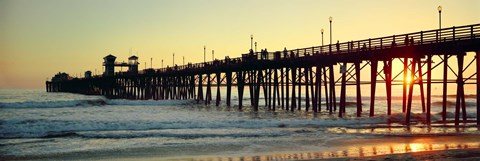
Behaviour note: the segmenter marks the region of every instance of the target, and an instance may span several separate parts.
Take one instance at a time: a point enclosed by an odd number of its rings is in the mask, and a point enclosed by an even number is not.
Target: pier
[[[91,76],[91,72],[83,78],[69,78],[66,73],[60,73],[46,83],[46,92],[67,92],[94,95],[103,95],[109,98],[167,100],[188,99],[195,100],[199,103],[220,105],[222,101],[228,106],[236,105],[239,109],[243,108],[243,95],[249,95],[252,110],[258,111],[262,92],[266,109],[274,111],[279,109],[293,111],[303,110],[316,113],[322,111],[328,111],[331,115],[345,116],[347,86],[354,86],[356,95],[356,116],[360,117],[364,108],[369,108],[369,116],[373,118],[375,114],[375,93],[377,86],[385,85],[387,100],[387,114],[391,115],[392,85],[402,85],[402,111],[406,116],[405,124],[410,126],[413,91],[420,92],[422,112],[426,115],[426,124],[431,124],[431,86],[435,83],[442,84],[442,122],[447,120],[447,88],[449,84],[456,84],[455,125],[468,122],[467,116],[464,84],[476,84],[477,115],[476,123],[480,126],[480,78],[477,73],[480,69],[480,24],[468,25],[402,34],[317,46],[271,52],[266,51],[258,52],[251,51],[236,58],[227,57],[221,60],[176,66],[158,69],[146,69],[138,72],[138,57],[130,57],[128,63],[116,63],[114,55],[109,55],[104,58],[105,73],[101,76]],[[362,100],[361,85],[370,86],[370,100]],[[441,68],[443,79],[432,79],[433,74],[431,70],[436,68]],[[403,65],[401,72],[395,73],[391,70],[395,62]],[[231,102],[233,88],[237,89],[238,103]],[[115,73],[115,66],[129,67],[129,71]],[[362,73],[369,72],[370,81],[361,81]],[[475,52],[475,57],[471,60],[466,60],[466,52]],[[226,87],[226,100],[222,100],[220,87]],[[474,68],[474,75],[464,75],[466,68]],[[458,70],[451,68],[447,60],[454,60]],[[340,68],[340,74],[339,79],[335,79],[334,68]],[[216,95],[213,100],[212,87],[217,87]],[[431,57],[439,57],[441,61],[433,62]],[[362,102],[370,102],[369,107],[363,107]],[[361,71],[369,65],[370,71]],[[326,100],[324,105],[320,102],[322,98]],[[340,86],[340,91],[336,91],[335,86]],[[340,101],[336,100],[338,93]],[[249,89],[247,94],[245,88]]]

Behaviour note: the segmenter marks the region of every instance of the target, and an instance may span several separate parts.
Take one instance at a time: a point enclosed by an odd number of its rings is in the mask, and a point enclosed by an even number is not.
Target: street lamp
[[[253,50],[253,33],[251,36],[251,50]]]
[[[332,43],[332,21],[333,19],[330,15],[329,19],[330,25],[330,46]]]
[[[172,66],[175,66],[175,53],[173,53],[173,62]]]
[[[212,61],[214,61],[214,50],[212,50]]]
[[[255,54],[257,51],[257,42],[253,43],[255,44]]]
[[[185,57],[183,55],[183,65],[185,65]]]
[[[439,29],[441,30],[441,16],[442,6],[439,5],[437,8],[439,13]],[[438,35],[441,36],[441,31],[439,31],[440,34]]]
[[[324,34],[324,29],[322,27],[321,31],[322,39],[322,47],[324,44],[324,39],[323,32]]]
[[[204,64],[206,61],[206,46],[204,44]]]
[[[162,58],[161,62],[162,64],[162,68],[164,68],[163,63],[164,60]]]

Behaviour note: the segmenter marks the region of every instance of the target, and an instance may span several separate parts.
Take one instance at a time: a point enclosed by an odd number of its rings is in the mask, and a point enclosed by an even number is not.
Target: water
[[[333,151],[337,141],[350,140],[364,140],[389,137],[407,136],[478,135],[477,128],[470,123],[458,128],[449,127],[450,124],[435,124],[430,127],[418,123],[411,128],[406,128],[397,122],[403,121],[403,114],[395,114],[391,117],[385,116],[385,97],[379,96],[376,103],[376,117],[368,118],[369,97],[363,97],[364,117],[359,118],[355,117],[356,99],[350,95],[347,99],[348,105],[346,118],[339,118],[324,111],[316,115],[302,111],[294,113],[279,109],[275,113],[262,108],[257,112],[249,110],[247,97],[244,101],[248,105],[241,111],[236,106],[230,107],[223,105],[219,107],[200,105],[190,100],[139,100],[107,99],[101,96],[89,96],[65,93],[47,93],[42,90],[5,90],[0,90],[0,158],[21,159],[46,159],[54,157],[82,156],[87,158],[94,156],[107,159],[118,155],[154,155],[159,158],[196,158],[202,156],[241,156],[262,155],[275,153],[290,154],[294,151]],[[469,120],[475,119],[475,98],[468,97],[466,101]],[[413,110],[415,120],[423,118],[417,96]],[[394,114],[401,111],[401,97],[393,97]],[[433,120],[439,120],[440,103],[433,103]],[[448,117],[452,120],[454,109],[450,107]],[[432,102],[439,102],[441,97],[435,96]],[[237,103],[237,97],[233,96],[233,104]],[[480,146],[479,142],[469,146]]]

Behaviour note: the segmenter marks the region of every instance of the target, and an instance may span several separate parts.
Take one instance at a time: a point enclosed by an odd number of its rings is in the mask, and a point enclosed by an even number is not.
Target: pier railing
[[[375,50],[416,45],[421,45],[437,43],[473,39],[480,37],[480,24],[472,24],[474,25],[469,25],[431,30],[396,35],[353,41],[317,46],[287,50],[282,51],[268,52],[264,59],[262,57],[262,53],[258,52],[253,54],[253,60],[263,60],[286,59],[294,57],[303,57],[307,55],[323,55],[340,54],[353,53],[368,50]],[[206,67],[231,63],[240,63],[245,61],[245,57],[249,55],[249,53],[245,54],[242,54],[244,57],[230,58],[205,62],[183,65],[166,68],[161,68],[156,70],[158,73],[176,70],[197,69]],[[411,38],[413,42],[412,44]]]

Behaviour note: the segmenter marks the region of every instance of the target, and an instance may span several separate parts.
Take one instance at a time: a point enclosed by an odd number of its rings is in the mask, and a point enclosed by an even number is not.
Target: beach
[[[346,140],[335,140],[331,142],[321,151],[287,151],[265,152],[254,155],[247,153],[224,151],[225,147],[217,147],[209,145],[190,147],[165,149],[167,148],[143,148],[115,151],[105,151],[72,153],[70,154],[31,157],[7,158],[14,160],[100,160],[108,161],[115,160],[144,160],[148,161],[155,160],[210,160],[214,161],[241,160],[247,161],[290,160],[460,160],[478,160],[480,157],[480,141],[477,140],[479,135],[459,135],[455,136],[401,137],[389,137],[366,139],[360,140],[356,139]],[[191,149],[205,149],[209,150],[198,150],[192,153]],[[166,151],[175,152],[174,154],[167,154]]]

